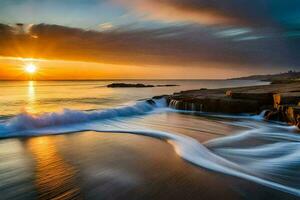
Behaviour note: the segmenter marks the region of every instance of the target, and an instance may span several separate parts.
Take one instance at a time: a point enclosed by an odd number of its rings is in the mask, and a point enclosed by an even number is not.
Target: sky
[[[300,66],[299,56],[300,48],[300,2],[296,0],[283,1],[279,0],[178,0],[0,0],[0,79],[17,80],[26,79],[25,66],[31,63],[37,66],[36,79],[54,80],[59,79],[218,79],[245,76],[255,74],[266,74],[282,72],[290,70],[299,70]]]

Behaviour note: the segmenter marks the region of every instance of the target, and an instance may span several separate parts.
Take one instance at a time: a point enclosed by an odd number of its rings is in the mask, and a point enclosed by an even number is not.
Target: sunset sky
[[[28,78],[23,69],[29,62],[37,66],[36,79],[44,80],[55,79],[212,79],[227,78],[255,74],[274,73],[300,69],[300,3],[296,0],[285,1],[281,0],[180,0],[0,0],[0,79],[19,80]]]

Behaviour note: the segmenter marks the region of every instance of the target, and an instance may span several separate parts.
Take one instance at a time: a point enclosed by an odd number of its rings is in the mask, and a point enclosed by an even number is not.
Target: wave
[[[67,125],[80,123],[89,122],[96,120],[106,120],[115,118],[120,117],[129,117],[137,115],[143,115],[149,113],[157,108],[161,108],[166,107],[166,100],[162,98],[162,99],[149,100],[139,101],[132,105],[111,109],[102,110],[84,111],[65,109],[61,112],[46,113],[38,115],[35,115],[27,113],[23,113],[16,116],[0,124],[0,137],[3,136],[7,137],[9,135],[15,132],[45,128],[56,126],[67,126]]]
[[[256,139],[270,139],[265,134],[270,134],[271,138],[275,138],[271,144],[261,144],[256,147],[243,145],[252,140],[254,131],[236,135],[213,140],[203,145],[193,138],[185,135],[152,130],[145,130],[142,128],[127,129],[124,127],[115,128],[111,123],[110,126],[104,123],[99,126],[89,127],[83,127],[79,128],[75,126],[67,129],[56,129],[51,131],[50,129],[43,129],[32,131],[29,134],[57,134],[89,131],[113,133],[121,133],[141,135],[159,139],[169,143],[173,148],[176,154],[185,160],[197,166],[220,173],[254,182],[261,185],[300,197],[300,190],[299,186],[300,174],[298,170],[300,166],[300,144],[297,142],[292,142],[279,139],[276,135],[282,135],[279,133],[268,132],[259,136],[259,130],[254,134],[258,135]],[[295,136],[295,140],[300,141],[300,136]]]
[[[300,196],[300,189],[298,183],[300,179],[300,174],[298,170],[300,166],[300,144],[295,142],[291,144],[287,141],[276,142],[272,144],[264,145],[259,145],[258,147],[240,148],[230,148],[222,147],[228,145],[227,140],[223,138],[219,143],[217,138],[214,142],[218,143],[218,147],[212,147],[211,143],[209,148],[200,143],[196,140],[188,136],[184,135],[158,131],[148,130],[139,131],[129,130],[119,130],[115,129],[111,130],[103,129],[104,130],[95,129],[96,132],[115,132],[142,135],[152,137],[163,140],[172,145],[176,154],[186,161],[203,168],[231,176],[240,178],[260,184],[270,188],[291,194],[296,196]],[[235,142],[240,143],[241,139],[236,141],[231,138],[228,139],[232,141],[233,145]],[[243,137],[245,143],[249,138],[247,133],[247,137]],[[264,138],[267,136],[263,135],[260,137]],[[268,134],[274,134],[269,132]]]
[[[293,133],[293,128],[276,124],[266,124],[258,121],[262,116],[249,116],[241,117],[242,121],[239,121],[236,125],[249,128],[235,135],[214,139],[202,144],[192,137],[180,134],[151,130],[146,129],[142,127],[129,125],[122,125],[116,118],[129,117],[143,115],[151,113],[157,109],[166,107],[166,103],[164,99],[141,101],[133,105],[113,109],[89,111],[81,111],[65,110],[60,113],[48,113],[36,116],[25,113],[10,119],[0,126],[0,134],[2,137],[42,135],[45,134],[59,134],[73,132],[91,131],[100,132],[112,132],[143,135],[163,140],[172,145],[175,152],[183,159],[191,163],[200,167],[224,174],[254,182],[280,191],[292,194],[296,196],[300,196],[300,187],[299,189],[300,174],[298,170],[300,167],[300,136]],[[94,122],[96,123],[84,123],[82,122]]]

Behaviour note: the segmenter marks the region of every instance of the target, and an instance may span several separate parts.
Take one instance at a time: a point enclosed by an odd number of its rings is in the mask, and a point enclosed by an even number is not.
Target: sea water
[[[34,149],[39,145],[46,150],[51,146],[40,139],[41,144],[32,142],[23,140],[28,137],[37,136],[76,133],[91,131],[95,133],[134,135],[141,137],[145,136],[163,141],[173,149],[173,153],[181,158],[188,165],[192,164],[200,169],[204,169],[265,187],[296,198],[300,197],[300,174],[298,170],[300,166],[300,137],[296,128],[282,124],[265,122],[260,115],[245,115],[233,116],[208,113],[182,112],[169,108],[164,99],[155,100],[155,104],[149,104],[145,99],[156,95],[169,94],[178,91],[189,89],[214,88],[266,84],[261,82],[251,81],[125,81],[129,82],[141,82],[147,84],[175,84],[181,86],[171,87],[145,88],[110,88],[104,87],[112,81],[58,81],[54,82],[1,82],[1,109],[0,136],[3,140],[0,145],[0,158],[3,162],[0,166],[0,192],[13,198],[17,187],[21,191],[36,191],[34,184],[47,189],[50,183],[28,184],[22,185],[30,179],[38,180],[38,171],[48,166],[39,166],[39,160],[44,161],[48,154],[41,149],[37,153]],[[58,184],[64,176],[57,173],[50,175],[45,172],[41,180],[56,177],[53,184]],[[82,191],[84,187],[76,184],[63,192],[67,193],[74,190]],[[68,164],[65,170],[78,170],[80,175],[83,168]],[[96,170],[102,178],[108,176],[107,168]],[[52,164],[58,162],[62,168],[62,158],[55,162],[51,156],[45,160]],[[76,144],[72,148],[68,148],[68,152],[73,152],[77,148]],[[13,173],[22,174],[21,178],[15,179]],[[122,162],[118,162],[121,170],[126,168]],[[104,156],[112,156],[112,150],[105,153]],[[24,146],[15,144],[20,138]],[[86,153],[86,157],[98,152],[96,147],[96,152]],[[53,191],[61,191],[57,188],[47,192],[51,195]],[[24,192],[16,196],[22,200]],[[82,135],[80,140],[90,140]],[[161,172],[157,171],[152,173],[162,176]],[[77,176],[69,176],[66,180],[73,179]],[[35,161],[31,162],[28,156],[33,157]],[[91,145],[90,143],[82,152],[86,151]],[[80,160],[78,164],[82,165],[84,160]],[[123,145],[126,139],[118,144]],[[112,179],[116,178],[114,171]],[[119,198],[126,198],[126,194]],[[125,154],[128,160],[130,155]],[[34,153],[23,153],[29,151]],[[116,161],[115,157],[110,159]],[[51,174],[51,170],[46,170]]]

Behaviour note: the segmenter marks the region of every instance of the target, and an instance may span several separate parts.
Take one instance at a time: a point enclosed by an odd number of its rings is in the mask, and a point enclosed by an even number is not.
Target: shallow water
[[[85,110],[110,108],[123,105],[140,99],[149,98],[156,95],[169,94],[183,90],[207,88],[233,87],[238,86],[257,85],[268,84],[267,82],[251,81],[241,81],[237,80],[233,81],[213,81],[209,80],[181,81],[148,81],[140,80],[138,81],[28,81],[0,81],[0,117],[15,115],[24,112],[34,113],[51,112],[57,112],[67,108],[77,110]],[[113,82],[140,83],[157,85],[168,84],[175,84],[180,86],[172,87],[138,88],[108,88],[105,86]]]
[[[96,107],[85,110],[66,110],[59,112],[33,114],[25,113],[16,116],[12,113],[7,112],[0,124],[0,134],[2,138],[11,138],[0,140],[0,191],[4,199],[30,199],[34,198],[49,199],[54,198],[73,199],[199,199],[298,199],[300,195],[300,174],[298,170],[300,166],[300,137],[296,128],[263,121],[261,116],[230,116],[205,113],[185,112],[176,111],[166,107],[164,100],[157,100],[155,105],[151,105],[144,101],[134,101],[147,95],[154,96],[162,93],[152,93],[138,89],[133,89],[140,92],[128,96],[127,103],[123,99],[111,106],[102,102]],[[61,104],[51,103],[52,110],[59,110],[65,102]],[[46,105],[41,105],[40,110],[47,109]],[[125,88],[124,95],[129,91]],[[171,91],[176,88],[166,88]]]

